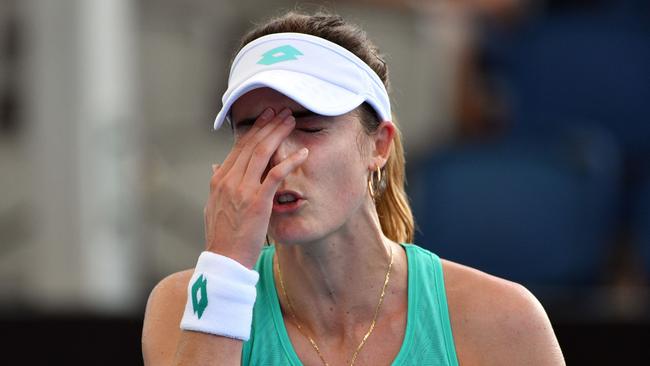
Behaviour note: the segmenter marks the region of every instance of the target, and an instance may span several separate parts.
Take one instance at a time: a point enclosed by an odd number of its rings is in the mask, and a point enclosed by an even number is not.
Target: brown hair
[[[265,35],[277,33],[290,32],[302,33],[316,36],[328,40],[345,48],[356,55],[373,69],[389,91],[390,84],[387,66],[380,54],[377,47],[368,39],[365,32],[357,26],[346,22],[340,16],[321,12],[311,15],[292,11],[258,26],[243,37],[238,51],[252,41]],[[404,168],[405,164],[404,153],[400,134],[393,114],[393,122],[397,128],[389,158],[382,170],[382,181],[376,181],[371,173],[373,187],[375,192],[375,204],[383,233],[394,242],[413,242],[414,223],[412,213],[404,190],[405,178]],[[361,122],[366,133],[371,134],[376,131],[381,121],[371,106],[365,103],[358,109]]]

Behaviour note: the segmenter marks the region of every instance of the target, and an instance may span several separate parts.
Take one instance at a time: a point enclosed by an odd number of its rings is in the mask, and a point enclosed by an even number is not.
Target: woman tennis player
[[[234,132],[235,144],[224,162],[214,166],[205,213],[206,248],[194,269],[176,273],[162,280],[151,293],[146,310],[142,342],[146,365],[564,365],[564,359],[546,313],[535,297],[522,286],[440,258],[412,243],[413,219],[404,190],[404,158],[398,130],[393,120],[387,88],[389,83],[386,63],[362,30],[343,21],[339,16],[326,14],[309,15],[292,12],[260,26],[245,36],[231,67],[228,86],[214,126],[218,129],[227,119]]]

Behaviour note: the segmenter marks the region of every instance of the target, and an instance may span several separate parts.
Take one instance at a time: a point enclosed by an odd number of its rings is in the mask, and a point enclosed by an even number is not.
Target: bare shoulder
[[[450,261],[442,260],[445,285],[453,334],[459,360],[461,364],[502,365],[506,364],[565,365],[562,353],[548,317],[543,307],[533,294],[523,286]]]
[[[187,297],[186,290],[194,269],[189,269],[184,271],[177,272],[168,276],[159,282],[153,289],[148,300],[145,313],[142,337],[142,349],[145,365],[164,365],[172,362],[180,334],[180,324]]]

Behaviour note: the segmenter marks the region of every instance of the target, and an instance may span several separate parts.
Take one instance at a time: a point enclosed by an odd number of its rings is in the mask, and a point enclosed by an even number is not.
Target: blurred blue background
[[[152,287],[166,275],[192,266],[203,247],[203,206],[207,197],[211,164],[222,160],[232,145],[230,130],[210,130],[226,85],[228,64],[240,36],[254,24],[293,8],[312,11],[323,7],[361,25],[387,56],[392,81],[392,100],[404,138],[407,155],[408,190],[418,226],[415,243],[447,258],[526,285],[546,306],[569,364],[648,364],[642,341],[650,332],[650,6],[647,0],[433,0],[427,1],[369,0],[317,2],[233,0],[0,0],[0,328],[7,359],[20,356],[23,364],[141,364],[139,341],[145,302]]]

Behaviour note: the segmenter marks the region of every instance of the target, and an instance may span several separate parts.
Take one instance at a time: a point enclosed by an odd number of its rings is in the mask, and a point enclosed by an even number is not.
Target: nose
[[[296,144],[292,139],[291,134],[283,140],[278,147],[274,153],[273,153],[269,162],[269,168],[272,168],[282,162],[292,154],[300,148]]]

